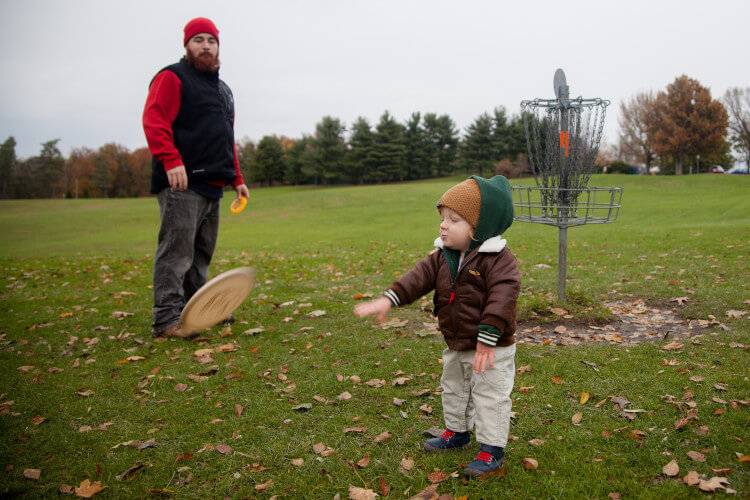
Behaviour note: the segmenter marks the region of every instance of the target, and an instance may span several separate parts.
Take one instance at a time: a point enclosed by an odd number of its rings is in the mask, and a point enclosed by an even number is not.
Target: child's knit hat
[[[438,209],[442,206],[452,209],[468,222],[474,230],[472,246],[476,246],[492,237],[502,235],[512,224],[514,216],[513,203],[511,188],[507,179],[501,175],[497,175],[489,179],[479,176],[472,176],[468,179],[452,187],[442,196],[437,205]]]
[[[468,222],[472,228],[476,229],[478,223],[481,210],[481,196],[479,187],[477,181],[473,178],[469,178],[446,191],[437,203],[438,210],[442,207],[450,208]]]

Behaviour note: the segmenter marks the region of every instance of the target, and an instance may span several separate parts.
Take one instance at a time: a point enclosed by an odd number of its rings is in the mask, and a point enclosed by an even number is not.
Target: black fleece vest
[[[166,67],[160,71],[171,70],[182,82],[182,92],[180,108],[172,127],[175,146],[180,153],[191,185],[208,181],[223,181],[230,182],[236,178],[234,166],[234,133],[233,128],[234,106],[233,97],[230,89],[218,76],[217,72],[199,72],[184,59],[177,63]],[[152,181],[151,192],[155,194],[169,186],[164,166],[154,157],[152,163]]]

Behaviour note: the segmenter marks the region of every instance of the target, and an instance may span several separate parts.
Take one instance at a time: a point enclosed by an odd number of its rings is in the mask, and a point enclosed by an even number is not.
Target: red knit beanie
[[[200,33],[208,33],[214,36],[219,43],[219,31],[211,20],[207,18],[199,17],[188,22],[184,28],[184,46],[186,46],[190,38]]]

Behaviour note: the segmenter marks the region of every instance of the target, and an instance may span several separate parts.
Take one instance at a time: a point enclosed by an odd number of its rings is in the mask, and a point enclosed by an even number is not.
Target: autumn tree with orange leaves
[[[682,175],[685,160],[698,155],[709,156],[725,148],[728,122],[728,115],[722,103],[712,99],[710,91],[695,80],[683,74],[667,87],[666,91],[659,92],[653,104],[651,114],[648,119],[651,143],[656,153],[663,156],[668,155],[675,160],[675,175]]]

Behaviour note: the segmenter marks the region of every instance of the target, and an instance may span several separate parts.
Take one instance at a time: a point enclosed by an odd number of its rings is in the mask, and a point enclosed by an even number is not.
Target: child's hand
[[[486,371],[487,365],[492,369],[494,366],[494,348],[480,342],[477,342],[477,347],[474,359],[473,366],[474,371],[478,373]]]
[[[385,297],[379,297],[381,298],[359,304],[354,309],[354,313],[360,317],[364,317],[375,314],[376,316],[376,322],[380,323],[385,321],[387,314],[391,307],[391,301]]]

